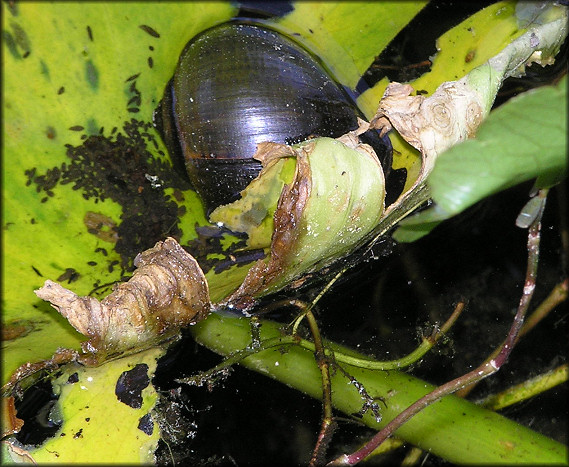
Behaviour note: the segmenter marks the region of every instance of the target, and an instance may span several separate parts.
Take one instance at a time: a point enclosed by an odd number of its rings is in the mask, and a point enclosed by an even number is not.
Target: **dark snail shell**
[[[171,152],[181,151],[190,180],[209,211],[219,205],[233,201],[261,169],[260,163],[252,158],[258,143],[266,141],[294,144],[315,136],[337,137],[357,127],[357,117],[362,115],[348,95],[330,76],[316,59],[295,42],[279,33],[262,26],[234,21],[207,30],[190,41],[183,51],[173,78],[167,87],[162,105],[162,124],[166,142]],[[391,148],[387,139],[381,139],[376,132],[368,132],[366,141],[374,146],[385,169],[389,168],[391,161]]]

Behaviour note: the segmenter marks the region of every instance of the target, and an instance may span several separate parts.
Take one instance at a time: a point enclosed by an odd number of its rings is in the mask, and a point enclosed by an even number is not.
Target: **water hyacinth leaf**
[[[135,258],[136,271],[129,281],[121,283],[101,302],[91,296],[80,297],[58,284],[48,280],[42,288],[36,291],[37,296],[50,302],[62,315],[66,317],[76,330],[89,337],[88,341],[81,344],[83,351],[94,356],[99,360],[108,355],[116,355],[133,349],[138,350],[156,345],[165,340],[176,336],[180,329],[206,317],[211,308],[207,282],[196,260],[190,255],[171,237],[140,254]]]
[[[156,167],[163,167],[165,149],[151,124],[152,114],[175,67],[178,55],[193,35],[236,14],[239,6],[230,2],[202,3],[130,4],[3,4],[5,78],[4,121],[5,160],[11,161],[3,166],[3,187],[15,196],[5,196],[4,277],[10,277],[10,287],[6,287],[4,315],[11,339],[5,343],[4,382],[12,371],[25,362],[50,357],[57,347],[78,348],[82,337],[44,303],[38,302],[32,294],[47,278],[73,285],[73,291],[83,296],[92,292],[102,299],[125,272],[120,263],[131,261],[140,249],[127,258],[117,251],[115,239],[129,208],[129,219],[135,219],[134,211],[140,188],[146,193],[158,190],[170,210],[177,204],[180,212],[155,230],[162,238],[141,235],[151,245],[164,238],[170,225],[179,225],[182,245],[209,244],[211,236],[196,236],[195,225],[207,225],[200,203],[192,191],[178,188],[160,179],[167,173],[156,173]],[[361,16],[385,17],[383,4],[354,4],[330,10],[328,4],[303,4],[292,4],[292,13],[267,22],[289,21],[284,29],[292,33],[311,30],[313,17],[318,17],[319,30],[331,32],[317,39],[322,45],[328,36],[338,43],[350,39],[341,49],[342,53],[323,57],[338,74],[338,78],[354,74],[353,62],[362,68],[422,6],[389,6],[401,9],[396,21],[378,23],[354,42],[348,30],[359,25]],[[87,138],[102,136],[106,147],[117,145],[116,136],[130,138],[123,126],[133,118],[147,126],[136,129],[129,150],[140,143],[145,153],[134,153],[155,162],[139,186],[111,170],[99,174],[100,179],[114,179],[131,186],[133,200],[128,209],[124,200],[88,196],[84,188],[61,183],[62,176],[70,177],[66,144],[78,153]],[[199,257],[213,266],[204,268],[213,300],[220,300],[238,287],[248,271],[229,262],[234,250],[204,253]],[[50,179],[58,171],[60,182],[41,186],[24,173],[33,169],[34,175]],[[98,160],[77,167],[85,173],[96,174]],[[224,233],[220,240],[222,248],[240,242]],[[309,15],[295,12],[307,6],[313,12]],[[120,239],[135,246],[136,236],[125,238]],[[141,215],[146,224],[153,216],[146,213]],[[125,169],[126,178],[133,173]]]
[[[160,349],[152,349],[126,358],[112,361],[93,369],[77,364],[68,365],[53,382],[54,391],[59,397],[51,412],[50,419],[61,426],[54,436],[37,447],[26,446],[27,456],[37,463],[87,464],[95,460],[100,463],[129,463],[142,464],[155,462],[154,454],[160,435],[159,426],[151,411],[157,401],[157,392],[150,383],[156,367],[156,360],[165,352]],[[24,448],[15,442],[12,451]],[[13,461],[18,461],[10,454]]]
[[[32,298],[32,290],[40,285],[44,278],[61,278],[73,283],[74,291],[83,294],[89,293],[100,278],[109,282],[120,279],[119,269],[111,270],[106,260],[98,262],[95,270],[86,273],[78,265],[90,261],[96,248],[108,247],[110,262],[122,259],[108,239],[112,234],[110,226],[119,224],[124,207],[111,200],[87,200],[69,185],[56,188],[54,197],[26,186],[25,171],[35,166],[41,174],[66,162],[65,145],[82,146],[83,136],[96,136],[103,128],[124,128],[124,122],[135,114],[149,123],[154,108],[174,65],[173,59],[192,34],[214,23],[229,18],[236,8],[229,3],[217,4],[158,4],[141,8],[135,4],[58,5],[48,4],[3,4],[4,29],[18,39],[6,45],[5,54],[11,72],[6,87],[10,99],[5,106],[8,123],[5,128],[6,154],[11,166],[3,174],[10,201],[7,205],[10,214],[5,223],[5,250],[9,251],[3,275],[15,283],[5,304],[13,337],[10,343],[8,364],[4,366],[7,376],[19,363],[46,358],[59,346],[77,348],[82,337],[46,306]],[[181,223],[184,241],[193,238],[194,221],[204,219],[192,193],[184,192],[181,204],[188,211]],[[228,280],[225,274],[209,271],[206,276],[219,296],[238,285],[245,269],[241,268]],[[106,219],[95,236],[85,224],[86,214],[92,211]],[[149,148],[154,160],[161,160],[162,143],[156,141],[157,147]],[[117,360],[116,366],[123,372],[129,369],[131,360]],[[167,187],[166,196],[174,196],[175,187]],[[191,23],[192,32],[188,32],[188,16],[195,14]],[[96,446],[85,447],[87,453],[98,452]],[[70,395],[66,403],[71,406],[76,395]],[[155,131],[149,126],[143,129],[155,136]],[[134,33],[142,35],[140,41],[133,40]],[[300,270],[310,270],[310,264],[303,264]],[[18,92],[23,84],[30,93]],[[28,38],[19,34],[21,30],[27,31]],[[312,242],[308,240],[302,247],[308,248]],[[40,112],[44,106],[50,112]]]
[[[450,149],[440,156],[428,180],[436,206],[403,221],[395,235],[399,241],[411,241],[427,233],[438,223],[459,213],[486,197],[522,182],[537,178],[537,185],[541,187],[551,186],[567,176],[567,110],[566,106],[567,92],[566,87],[567,77],[556,86],[547,86],[527,92],[512,99],[494,111],[482,125],[475,139],[467,141]]]
[[[542,21],[535,27],[515,39],[496,55],[457,81],[448,81],[441,84],[431,96],[425,97],[421,95],[413,96],[413,86],[391,83],[386,90],[377,112],[371,124],[385,131],[393,127],[411,145],[420,151],[423,161],[418,178],[411,189],[401,197],[414,197],[417,190],[431,171],[440,153],[453,146],[475,135],[480,124],[488,114],[503,80],[523,72],[525,66],[535,62],[543,65],[551,62],[567,34],[567,8],[550,5],[544,10],[535,3],[534,8],[536,18],[547,18],[548,22]],[[436,219],[432,216],[440,216],[440,210],[435,213],[425,214],[425,221],[433,226]],[[399,203],[394,203],[393,210],[397,210]],[[404,237],[395,237],[401,241]]]
[[[237,232],[244,232],[248,233],[247,248],[269,248],[273,231],[273,217],[280,196],[285,184],[291,183],[296,165],[294,157],[274,159],[269,165],[265,164],[262,171],[257,178],[252,181],[241,194],[241,198],[230,204],[216,208],[209,216],[211,222],[222,224]]]
[[[112,231],[120,228],[121,216],[136,207],[145,195],[155,191],[145,179],[143,169],[141,185],[130,179],[134,174],[115,173],[94,160],[71,172],[72,160],[65,154],[70,150],[85,160],[84,137],[104,137],[106,146],[114,151],[118,144],[110,135],[116,126],[115,137],[120,133],[142,165],[147,157],[155,161],[165,159],[158,151],[166,151],[151,124],[152,114],[175,65],[176,56],[191,35],[215,23],[231,17],[236,8],[228,3],[192,5],[186,4],[103,4],[29,3],[12,5],[2,3],[4,76],[3,115],[4,164],[2,178],[4,193],[3,277],[4,283],[3,321],[11,331],[3,346],[2,378],[5,382],[16,368],[26,362],[49,358],[58,347],[77,348],[83,337],[32,293],[48,278],[71,286],[77,294],[85,295],[94,290],[101,297],[109,293],[112,283],[121,279],[123,257],[117,250]],[[104,191],[88,192],[83,180],[76,174],[82,171],[100,182],[112,177],[134,194],[131,201],[116,201]],[[186,219],[185,239],[195,238],[194,223],[198,220],[205,222],[198,199],[188,190],[183,194]],[[147,120],[149,127],[145,131],[129,122],[132,138],[122,128],[134,117]],[[166,207],[174,203],[173,188],[158,189]],[[149,133],[154,140],[142,138],[140,131]],[[69,177],[71,183],[61,184],[64,175]],[[44,183],[32,181],[41,174]],[[161,163],[153,163],[148,167],[162,167]],[[161,37],[152,36],[149,31],[156,31]],[[134,236],[125,242],[135,243]]]
[[[423,1],[407,2],[309,2],[301,1],[294,3],[294,10],[284,16],[273,21],[276,27],[286,32],[292,32],[298,41],[302,43],[327,65],[335,78],[352,90],[356,89],[358,82],[375,58],[427,3]]]
[[[58,347],[77,349],[84,338],[47,305],[34,297],[33,292],[49,277],[72,285],[74,292],[85,295],[91,292],[101,298],[110,292],[112,283],[121,279],[122,268],[116,266],[123,259],[114,246],[115,230],[120,227],[126,207],[109,197],[87,197],[85,191],[71,184],[54,186],[52,195],[48,186],[42,187],[24,173],[33,168],[36,176],[63,170],[63,164],[70,164],[66,149],[82,148],[86,138],[103,137],[106,147],[114,148],[118,134],[128,138],[126,123],[136,116],[142,124],[129,149],[140,143],[152,160],[162,161],[165,149],[150,123],[153,111],[174,68],[177,56],[191,36],[216,23],[229,19],[237,10],[237,6],[228,2],[192,4],[93,4],[81,5],[59,4],[2,4],[5,43],[5,124],[4,128],[5,156],[11,162],[3,166],[3,185],[10,196],[5,197],[4,279],[10,278],[3,311],[10,341],[4,341],[3,382],[20,364],[49,358]],[[194,193],[166,185],[163,192],[187,211],[179,216],[183,242],[194,239],[194,222],[206,223]],[[221,298],[239,285],[247,269],[233,267],[233,275],[210,270],[207,274],[214,297]],[[161,178],[153,171],[148,171],[148,185],[134,185],[134,192],[160,188]],[[116,360],[107,365],[126,370],[130,360]],[[345,62],[345,54],[334,65],[340,71]],[[76,396],[70,395],[62,404],[72,404]],[[97,166],[88,165],[84,171],[95,173]],[[372,50],[361,41],[359,51]],[[99,450],[85,447],[86,456]],[[106,385],[105,380],[94,380],[94,384]],[[102,175],[112,177],[117,175],[111,171]],[[348,17],[342,15],[343,28]],[[139,139],[141,131],[149,135]],[[361,4],[367,11],[372,6]],[[374,38],[368,35],[367,44]]]

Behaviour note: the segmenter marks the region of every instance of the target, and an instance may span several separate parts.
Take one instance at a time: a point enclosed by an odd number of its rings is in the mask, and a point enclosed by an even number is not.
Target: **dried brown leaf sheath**
[[[264,289],[281,274],[283,269],[286,265],[287,258],[294,246],[300,231],[299,225],[311,191],[311,179],[307,153],[312,150],[313,145],[309,144],[299,150],[293,150],[290,146],[267,142],[269,143],[259,143],[255,157],[263,162],[264,168],[268,168],[270,163],[284,157],[296,157],[297,161],[294,177],[292,182],[284,187],[278,202],[274,217],[274,227],[271,245],[271,253],[269,261],[259,260],[249,271],[242,285],[229,297],[221,304],[225,306],[234,306],[245,309],[253,303],[255,295]]]
[[[183,250],[181,246],[171,237],[136,256],[135,263],[137,269],[130,280],[117,286],[111,294],[101,301],[89,296],[81,297],[57,284],[49,280],[35,293],[39,298],[49,301],[70,323],[76,330],[91,338],[82,344],[83,352],[96,353],[100,356],[124,352],[134,348],[141,350],[175,335],[180,328],[205,318],[211,308],[208,286],[204,274],[195,259]]]

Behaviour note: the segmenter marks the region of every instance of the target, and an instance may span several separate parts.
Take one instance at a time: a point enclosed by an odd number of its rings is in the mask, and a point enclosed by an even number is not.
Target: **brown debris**
[[[262,162],[265,170],[272,162],[284,157],[296,156],[297,162],[294,177],[290,185],[285,185],[278,202],[274,217],[274,228],[271,243],[271,252],[269,260],[259,260],[249,271],[243,283],[233,294],[221,303],[222,306],[236,307],[245,310],[253,304],[255,295],[266,288],[274,279],[278,278],[286,264],[288,256],[295,245],[297,238],[301,231],[299,225],[311,192],[311,175],[308,155],[312,150],[314,144],[308,144],[297,150],[285,145],[274,143],[262,143],[257,146],[257,151],[254,157]]]
[[[17,411],[15,407],[15,398],[11,396],[9,397],[2,397],[2,438],[19,432],[25,422],[17,417]]]
[[[194,323],[206,317],[211,308],[208,286],[204,275],[195,259],[183,250],[181,246],[171,237],[140,254],[135,259],[136,271],[129,281],[118,285],[112,293],[100,302],[96,299],[88,296],[80,297],[56,283],[48,280],[41,289],[35,291],[38,297],[48,301],[64,316],[77,331],[89,337],[89,341],[82,343],[82,348],[85,353],[95,354],[99,357],[111,354],[120,353],[133,349],[138,351],[158,343],[177,334],[181,327]]]
[[[370,126],[379,129],[382,135],[394,127],[407,142],[420,151],[427,162],[453,145],[468,138],[473,137],[483,118],[483,110],[479,100],[479,96],[462,81],[450,81],[440,85],[432,96],[427,97],[420,95],[414,96],[410,95],[414,90],[411,85],[393,82],[389,84],[380,102],[376,115],[371,121]]]

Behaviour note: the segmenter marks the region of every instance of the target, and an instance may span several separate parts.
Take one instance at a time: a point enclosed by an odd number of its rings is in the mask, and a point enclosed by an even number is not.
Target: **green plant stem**
[[[396,431],[396,435],[408,442],[452,462],[489,463],[566,463],[568,454],[567,447],[499,415],[460,398],[450,395],[443,398],[414,417]],[[321,373],[315,361],[313,352],[298,345],[273,346],[242,359],[241,365],[275,379],[319,400],[322,396]],[[412,403],[435,388],[431,384],[399,371],[377,371],[345,365],[345,369],[364,386],[372,397],[383,397],[386,407],[382,407],[382,420],[378,422],[373,413],[364,413],[362,422],[374,429],[380,429]],[[251,340],[249,320],[232,316],[214,314],[192,327],[191,331],[197,342],[222,355],[234,354],[248,346]],[[333,372],[331,376],[332,392],[332,401],[335,408],[347,414],[360,413],[363,402],[356,388],[346,378],[342,372]],[[267,320],[261,320],[261,340],[282,339],[281,324]],[[353,351],[334,343],[333,351],[354,355]],[[290,344],[293,339],[285,339]]]
[[[531,398],[558,385],[567,381],[569,376],[569,364],[564,364],[552,370],[523,382],[497,394],[494,394],[477,403],[491,410],[498,410]]]
[[[332,342],[323,340],[323,355],[332,356],[335,362],[372,370],[380,370],[384,371],[404,368],[420,360],[440,339],[452,326],[464,308],[464,302],[457,305],[449,318],[440,329],[436,330],[431,336],[424,338],[419,346],[409,354],[399,359],[388,361],[381,361],[365,358],[348,349],[342,349]],[[247,357],[263,350],[277,347],[282,348],[293,345],[297,345],[315,353],[317,351],[315,343],[301,338],[297,335],[299,324],[309,311],[307,308],[295,320],[292,326],[294,332],[289,335],[283,335],[262,341],[257,335],[253,336],[254,344],[249,343],[243,348],[231,353],[218,365],[208,370],[195,375],[177,380],[179,382],[187,384],[201,384],[201,382],[213,377],[218,373],[240,362]],[[288,300],[282,304],[299,306],[296,300]]]
[[[569,288],[569,279],[566,279],[555,286],[548,296],[532,313],[526,320],[522,329],[520,332],[519,338],[528,333],[558,305],[567,299]]]

